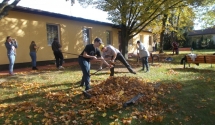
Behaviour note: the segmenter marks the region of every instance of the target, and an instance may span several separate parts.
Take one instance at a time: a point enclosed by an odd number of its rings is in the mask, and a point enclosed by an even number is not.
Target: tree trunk
[[[126,25],[122,24],[121,25],[121,42],[122,54],[127,60],[128,58],[128,42],[129,40],[127,32]]]
[[[163,53],[164,37],[164,36],[166,24],[167,19],[168,15],[166,14],[164,14],[164,16],[162,20],[162,31],[160,35],[160,48],[159,53]]]

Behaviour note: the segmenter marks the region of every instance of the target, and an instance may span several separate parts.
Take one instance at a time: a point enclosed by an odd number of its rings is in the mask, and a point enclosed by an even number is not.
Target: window
[[[108,45],[112,43],[111,37],[112,39],[111,35],[112,37],[112,32],[110,31],[106,31],[106,32],[107,45]]]
[[[58,38],[59,41],[59,29],[58,25],[51,24],[47,24],[46,26],[47,30],[47,38],[48,44],[50,47],[52,43],[54,39],[54,38]]]
[[[90,28],[83,27],[82,31],[83,29],[83,41],[85,46],[89,44],[90,44]]]
[[[149,36],[149,45],[152,45],[152,36]]]

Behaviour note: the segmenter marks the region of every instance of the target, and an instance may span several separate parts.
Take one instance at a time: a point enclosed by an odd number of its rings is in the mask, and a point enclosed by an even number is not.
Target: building
[[[192,45],[192,48],[197,49],[202,49],[206,48],[215,49],[215,26],[214,28],[210,28],[201,30],[194,30],[187,35],[191,38]]]
[[[117,48],[119,48],[120,38],[119,34],[120,30],[117,26],[110,23],[101,22],[93,20],[86,19],[69,16],[40,10],[28,8],[18,6],[8,13],[10,14],[4,18],[0,22],[0,51],[1,55],[0,66],[0,70],[7,69],[9,61],[8,60],[4,43],[7,36],[10,36],[17,39],[18,45],[15,68],[20,66],[25,67],[31,67],[29,52],[29,46],[31,41],[35,41],[40,48],[37,52],[37,57],[38,65],[40,65],[54,62],[54,56],[52,52],[51,45],[54,37],[58,38],[62,45],[62,51],[76,54],[80,54],[83,49],[85,45],[91,43],[95,37],[100,37],[105,44],[111,44]],[[142,32],[134,38],[129,42],[129,52],[132,52],[136,44],[136,40],[140,40],[139,39],[149,46],[150,51],[150,44],[152,40],[152,33],[148,32]],[[68,54],[64,54],[65,61],[70,60],[76,60],[78,56]]]

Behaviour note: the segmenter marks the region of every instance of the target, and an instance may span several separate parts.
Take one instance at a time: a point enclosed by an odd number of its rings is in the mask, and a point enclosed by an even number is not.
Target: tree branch
[[[9,11],[17,5],[20,1],[21,0],[15,0],[12,4],[5,6],[1,12],[0,13],[0,19],[1,19],[6,16],[7,16]],[[7,1],[7,2],[8,2],[9,1]],[[5,1],[6,1],[6,0],[5,0]]]

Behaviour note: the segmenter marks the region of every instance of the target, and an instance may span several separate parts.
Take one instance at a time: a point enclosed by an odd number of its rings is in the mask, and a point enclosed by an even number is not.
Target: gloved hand
[[[100,67],[99,70],[102,70],[102,67]]]
[[[109,63],[109,68],[113,68],[114,66],[110,64]]]

